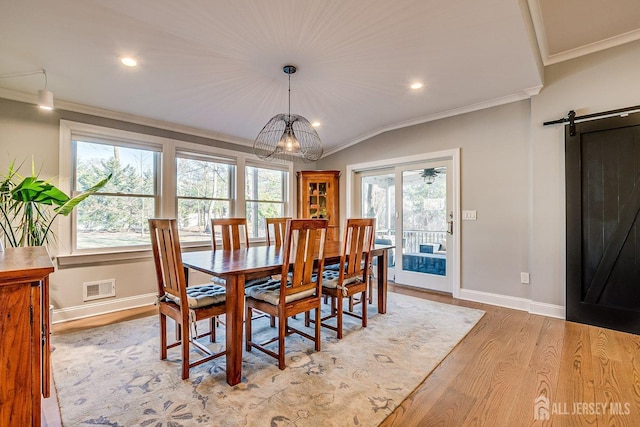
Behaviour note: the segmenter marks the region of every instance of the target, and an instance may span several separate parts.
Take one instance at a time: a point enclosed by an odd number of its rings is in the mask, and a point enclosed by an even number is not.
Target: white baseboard
[[[533,301],[529,299],[509,296],[467,289],[460,289],[459,298],[465,300],[489,304],[524,311],[534,314],[542,315],[556,318],[565,319],[565,307],[561,306]]]
[[[566,319],[566,307],[558,305],[551,304],[532,301],[530,307],[529,312],[533,314],[537,314],[555,318]]]
[[[157,296],[156,293],[150,293],[135,296],[91,303],[80,306],[71,307],[60,309],[54,309],[52,323],[59,323],[104,314],[115,312],[128,309],[150,305],[154,304]]]

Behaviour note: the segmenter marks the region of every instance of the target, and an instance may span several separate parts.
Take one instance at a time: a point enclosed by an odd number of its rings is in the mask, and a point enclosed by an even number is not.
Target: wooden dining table
[[[251,279],[280,273],[282,266],[282,250],[273,246],[257,246],[236,250],[213,250],[182,252],[182,261],[188,278],[188,268],[222,278],[226,280],[226,365],[227,383],[232,386],[241,382],[242,374],[243,334],[245,283]],[[387,299],[387,272],[388,252],[395,246],[376,244],[371,255],[377,259],[377,298],[378,312],[382,314],[386,313]],[[342,247],[342,242],[326,242],[324,255],[325,265],[334,264],[339,262]]]

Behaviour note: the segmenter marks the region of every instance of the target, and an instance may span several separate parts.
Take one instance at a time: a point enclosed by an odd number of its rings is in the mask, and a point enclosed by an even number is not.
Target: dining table
[[[225,279],[226,283],[226,371],[227,383],[232,386],[242,382],[243,335],[245,284],[248,280],[281,273],[283,256],[281,248],[274,246],[252,246],[235,250],[222,250],[186,251],[182,253],[182,260],[187,279],[189,269]],[[371,252],[372,259],[377,259],[377,299],[378,313],[382,314],[386,313],[387,305],[387,267],[389,252],[396,246],[383,244],[376,244]],[[324,254],[325,265],[335,264],[339,262],[343,243],[339,241],[329,241],[325,243]]]

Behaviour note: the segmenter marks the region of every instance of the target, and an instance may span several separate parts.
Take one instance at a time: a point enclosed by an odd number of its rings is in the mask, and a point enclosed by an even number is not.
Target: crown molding
[[[253,146],[253,142],[242,138],[235,137],[221,133],[214,132],[141,116],[71,102],[54,98],[55,109],[69,111],[137,124],[156,128],[186,134],[249,147]],[[37,100],[35,94],[31,94],[4,88],[0,88],[0,98],[4,98],[27,103],[36,104]]]
[[[544,85],[537,86],[525,89],[518,93],[475,104],[448,110],[408,121],[399,122],[391,125],[379,128],[373,131],[359,136],[324,153],[323,158],[327,156],[357,144],[363,141],[388,131],[399,129],[424,123],[464,114],[527,99],[538,94]]]

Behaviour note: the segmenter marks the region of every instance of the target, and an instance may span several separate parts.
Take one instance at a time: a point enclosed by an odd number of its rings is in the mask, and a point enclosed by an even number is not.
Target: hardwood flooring
[[[386,427],[399,426],[640,426],[640,336],[560,320],[499,307],[454,299],[450,296],[392,286],[393,291],[446,303],[482,309],[487,313],[474,328],[424,381],[381,425]],[[539,401],[539,420],[534,419],[535,399]],[[548,409],[549,419],[543,419],[544,408]]]
[[[489,305],[454,299],[448,295],[422,291],[391,284],[389,290],[439,302],[486,310],[485,316],[424,381],[381,425],[386,427],[439,426],[640,426],[640,336],[584,325]],[[155,306],[54,325],[54,332],[82,329],[155,313]],[[61,424],[56,404],[45,404],[46,426],[56,427]],[[549,418],[536,420],[533,412],[537,398],[540,415],[548,410]]]

